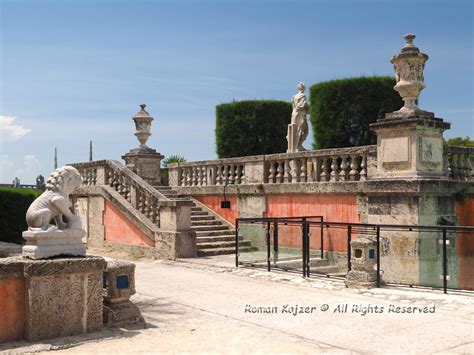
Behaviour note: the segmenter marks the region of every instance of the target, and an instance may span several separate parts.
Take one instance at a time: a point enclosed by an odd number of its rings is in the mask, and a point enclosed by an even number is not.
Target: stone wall
[[[31,260],[18,256],[0,259],[0,343],[22,339],[29,341],[35,341],[78,334],[100,330],[103,324],[102,311],[102,276],[106,263],[103,258],[90,256],[82,258],[58,258],[42,260]]]

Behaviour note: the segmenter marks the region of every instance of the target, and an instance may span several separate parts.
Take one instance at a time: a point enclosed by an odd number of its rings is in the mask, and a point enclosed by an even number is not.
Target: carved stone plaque
[[[441,139],[436,137],[421,137],[420,157],[422,162],[430,162],[437,163],[442,162],[442,153],[443,149]]]
[[[381,143],[382,159],[382,163],[404,163],[409,161],[409,137],[395,137],[393,138],[387,138],[383,139]]]

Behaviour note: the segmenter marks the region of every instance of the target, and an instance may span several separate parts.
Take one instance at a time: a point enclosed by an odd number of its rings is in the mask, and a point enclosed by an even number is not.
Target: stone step
[[[196,242],[199,243],[207,243],[223,241],[235,241],[235,236],[233,235],[218,235],[216,236],[196,237]],[[240,238],[240,240],[243,240],[243,238]]]
[[[227,226],[221,225],[200,225],[198,226],[191,226],[191,229],[195,230],[196,232],[205,231],[220,231],[227,230],[228,228]]]
[[[218,236],[222,236],[226,235],[231,236],[235,236],[235,231],[231,230],[214,230],[216,231],[208,230],[200,230],[193,228],[195,230],[196,234],[197,237],[201,237]]]
[[[191,207],[191,212],[197,211],[201,212],[204,210],[200,207]]]
[[[208,249],[201,249],[197,251],[197,256],[200,257],[230,254],[235,254],[235,248],[212,248]],[[258,250],[257,248],[251,247],[246,247],[239,249],[239,250],[243,252],[248,252]]]
[[[197,246],[198,250],[216,248],[235,248],[235,241],[220,241],[222,242],[202,243],[197,243]],[[248,241],[239,241],[239,249],[251,246],[251,243]]]
[[[191,215],[191,221],[198,221],[211,220],[215,220],[215,218],[214,216],[206,215],[199,215],[197,216]]]
[[[212,226],[212,225],[216,226],[222,225],[222,222],[214,219],[210,220],[198,220],[200,221],[192,220],[191,223],[191,227],[200,226]]]
[[[204,211],[191,211],[191,217],[200,216],[208,216],[209,214],[208,212]]]

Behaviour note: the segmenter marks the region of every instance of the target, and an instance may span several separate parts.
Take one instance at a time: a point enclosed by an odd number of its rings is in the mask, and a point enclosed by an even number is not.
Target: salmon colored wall
[[[17,277],[9,277],[11,278],[0,279],[0,343],[22,339],[23,335],[24,325],[25,300],[24,296],[25,294],[24,279]]]
[[[208,196],[193,196],[195,198],[218,214],[232,224],[235,225],[235,219],[240,217],[240,212],[238,211],[237,200],[235,196],[226,196],[226,200],[231,202],[231,209],[222,209],[220,206],[223,199],[223,195],[210,195]]]
[[[464,235],[460,233],[457,237],[457,251],[460,261],[460,268],[458,276],[458,287],[466,289],[474,290],[474,278],[472,275],[472,270],[474,270],[474,237],[473,233]],[[465,226],[474,226],[474,198],[468,198],[456,203],[456,212],[460,225]]]
[[[124,244],[144,246],[154,246],[154,241],[151,240],[133,224],[117,209],[108,201],[105,201],[104,222],[105,236],[105,240]]]
[[[267,196],[267,208],[266,217],[277,217],[318,216],[323,216],[324,221],[360,223],[360,217],[357,211],[357,200],[355,195],[309,195],[273,195]],[[347,251],[347,231],[344,229],[331,228],[324,228],[323,235],[324,250],[343,252]],[[301,227],[280,226],[279,229],[279,245],[283,247],[294,247],[301,248]],[[310,245],[311,249],[320,249],[320,230],[319,226],[311,226],[310,233]],[[354,235],[354,239],[358,236]]]
[[[355,195],[270,195],[266,197],[266,212],[263,217],[286,217],[309,216],[323,216],[324,221],[360,223],[360,217],[357,212],[357,200]],[[225,219],[233,224],[235,223],[235,219],[240,216],[235,195],[226,196],[231,202],[231,209],[220,209],[220,203],[223,198],[221,195],[194,196],[194,197]],[[347,250],[347,234],[346,230],[331,228],[325,228],[323,234],[324,250],[337,251],[343,252]],[[279,233],[279,245],[283,247],[290,247],[301,248],[301,228],[298,226],[290,226],[280,226]],[[320,249],[320,227],[313,226],[311,229],[310,245],[312,249]],[[354,234],[354,238],[358,237]]]

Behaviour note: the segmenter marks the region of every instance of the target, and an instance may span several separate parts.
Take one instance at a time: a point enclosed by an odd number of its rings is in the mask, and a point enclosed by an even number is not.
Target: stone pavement
[[[474,297],[466,294],[443,294],[439,291],[393,288],[360,291],[346,289],[342,281],[315,277],[305,281],[300,275],[232,267],[232,257],[181,260],[174,262],[148,261],[136,261],[136,286],[138,294],[132,299],[139,305],[148,324],[148,329],[118,329],[77,337],[65,338],[39,344],[15,343],[14,351],[20,353],[47,350],[68,353],[156,353],[160,352],[215,353],[267,353],[271,352],[312,353],[328,352],[347,353],[474,353],[473,324]],[[396,313],[411,311],[417,313]]]

